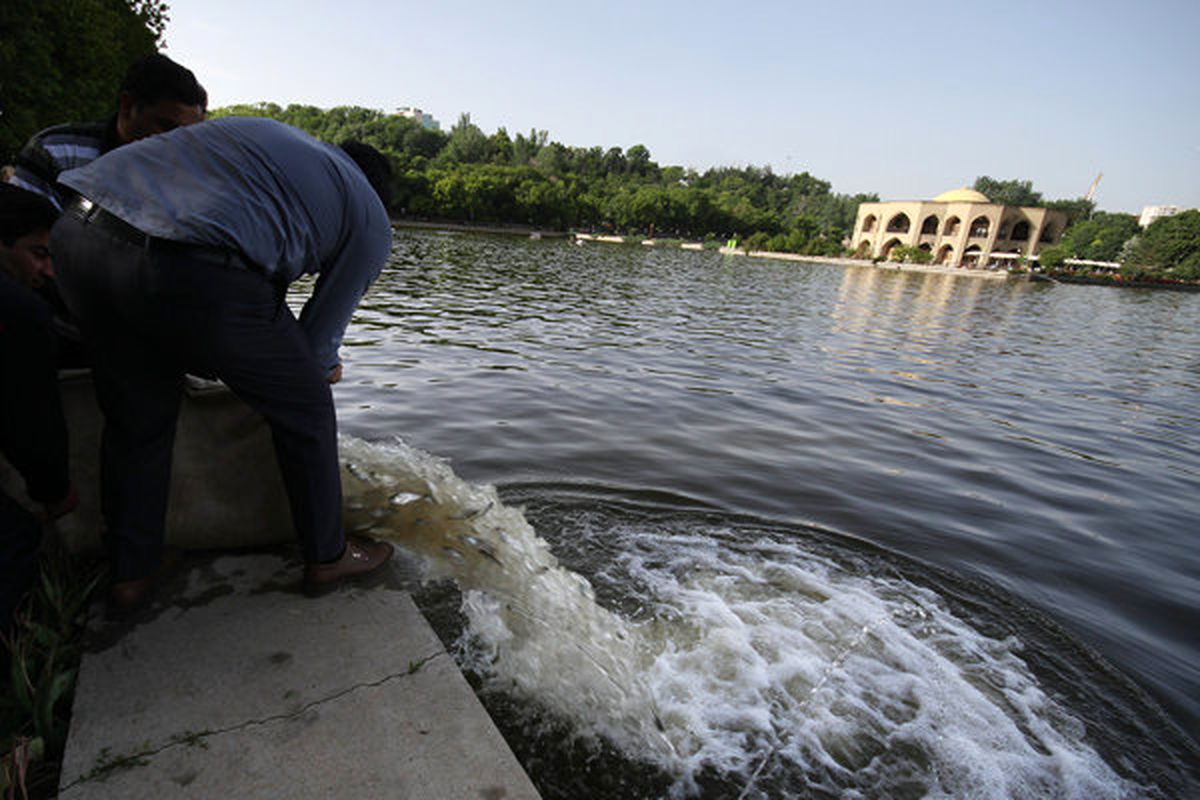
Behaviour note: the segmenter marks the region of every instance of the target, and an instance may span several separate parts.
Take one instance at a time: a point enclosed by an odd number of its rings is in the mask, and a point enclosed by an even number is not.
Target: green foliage
[[[1068,228],[1078,223],[1089,219],[1095,212],[1095,203],[1083,197],[1072,199],[1062,199],[1045,203],[1046,207],[1051,209],[1061,211],[1067,215],[1066,225]]]
[[[1160,276],[1183,280],[1200,280],[1200,210],[1189,210],[1176,215],[1157,219],[1146,228],[1128,250],[1122,272],[1135,275]]]
[[[6,0],[0,6],[0,152],[0,159],[8,164],[29,137],[50,125],[99,119],[115,112],[119,85],[130,63],[140,57],[155,51],[160,43],[166,19],[166,3],[150,0]]]
[[[452,129],[445,147],[439,157],[445,163],[484,163],[489,161],[494,151],[494,144],[479,127],[472,123],[469,114],[463,113]]]
[[[1101,261],[1111,261],[1116,260],[1126,242],[1139,231],[1138,219],[1133,215],[1099,212],[1090,219],[1081,222],[1067,229],[1060,244],[1068,253],[1068,257]],[[1045,264],[1043,250],[1042,263]]]
[[[915,246],[899,244],[891,249],[889,253],[889,260],[904,263],[926,264],[932,262],[932,253]]]
[[[1065,259],[1071,257],[1071,253],[1067,245],[1060,243],[1040,249],[1038,256],[1038,262],[1041,267],[1048,269],[1058,269],[1063,267]]]
[[[65,553],[43,555],[38,581],[17,614],[11,635],[4,640],[9,652],[6,690],[0,700],[0,751],[3,755],[4,772],[0,784],[7,780],[11,786],[24,780],[28,788],[53,791],[58,762],[65,746],[72,697],[82,650],[82,616],[102,573],[96,565],[75,563]]]
[[[1041,193],[1033,190],[1032,180],[999,180],[986,176],[978,176],[972,188],[987,196],[992,203],[1024,207],[1039,207],[1045,205]]]

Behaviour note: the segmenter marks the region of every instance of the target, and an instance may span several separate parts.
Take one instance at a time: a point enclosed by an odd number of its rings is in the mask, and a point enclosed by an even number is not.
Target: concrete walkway
[[[81,667],[60,785],[61,800],[164,798],[396,798],[464,800],[536,799],[538,794],[456,666],[410,599],[401,555],[369,586],[343,588],[321,599],[307,599],[298,592],[299,565],[283,550],[247,555],[191,556],[159,593],[160,601],[139,618],[121,623],[94,623]]]

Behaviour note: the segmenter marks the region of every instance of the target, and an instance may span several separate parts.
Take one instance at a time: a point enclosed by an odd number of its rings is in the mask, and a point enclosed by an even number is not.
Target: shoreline
[[[1176,283],[1130,279],[1126,280],[1097,279],[1091,276],[1074,276],[1028,272],[1011,273],[1004,269],[954,267],[942,265],[889,262],[834,256],[814,256],[783,252],[747,250],[722,246],[718,248],[706,247],[701,243],[684,241],[676,245],[677,239],[669,239],[670,244],[651,238],[638,240],[634,237],[543,229],[535,226],[498,223],[480,224],[465,222],[392,217],[391,222],[395,227],[453,232],[497,234],[537,239],[572,239],[578,244],[589,242],[621,244],[640,244],[644,246],[669,246],[692,251],[710,250],[723,255],[842,266],[882,269],[894,272],[910,272],[1004,280],[1011,278],[1058,283],[1070,283],[1128,288],[1143,288],[1200,291],[1200,284]]]
[[[501,234],[523,236],[531,238],[568,238],[572,236],[572,232],[542,229],[534,226],[510,225],[501,223],[483,224],[395,217],[391,216],[391,222],[395,227],[463,232]]]
[[[874,262],[870,260],[831,256],[816,256],[770,251],[751,251],[723,246],[713,251],[725,255],[826,264],[884,269],[899,272],[915,272],[997,279],[1016,277],[1004,270],[973,269],[935,265],[888,262]],[[574,237],[577,242],[588,241],[607,243],[626,243],[626,239],[622,236],[575,233]],[[685,242],[678,246],[686,250],[705,250],[701,243]],[[644,238],[640,244],[648,246],[657,246],[657,240]]]

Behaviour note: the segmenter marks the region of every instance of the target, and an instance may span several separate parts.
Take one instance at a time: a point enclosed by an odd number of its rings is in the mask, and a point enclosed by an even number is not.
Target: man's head
[[[186,125],[202,121],[206,114],[207,94],[191,71],[158,52],[137,60],[130,67],[121,85],[118,96],[117,134],[123,144]]]
[[[385,209],[390,209],[392,194],[392,173],[390,163],[385,155],[372,146],[358,140],[345,140],[339,146],[359,167],[383,203]]]
[[[49,231],[59,214],[56,208],[43,196],[6,183],[0,183],[0,268],[26,287],[39,288],[48,280],[54,278],[49,248]]]

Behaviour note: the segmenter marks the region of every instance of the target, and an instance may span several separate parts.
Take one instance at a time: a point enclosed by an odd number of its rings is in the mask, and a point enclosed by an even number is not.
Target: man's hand
[[[341,364],[339,364],[328,374],[328,382],[331,384],[335,384],[341,381],[343,369]]]

